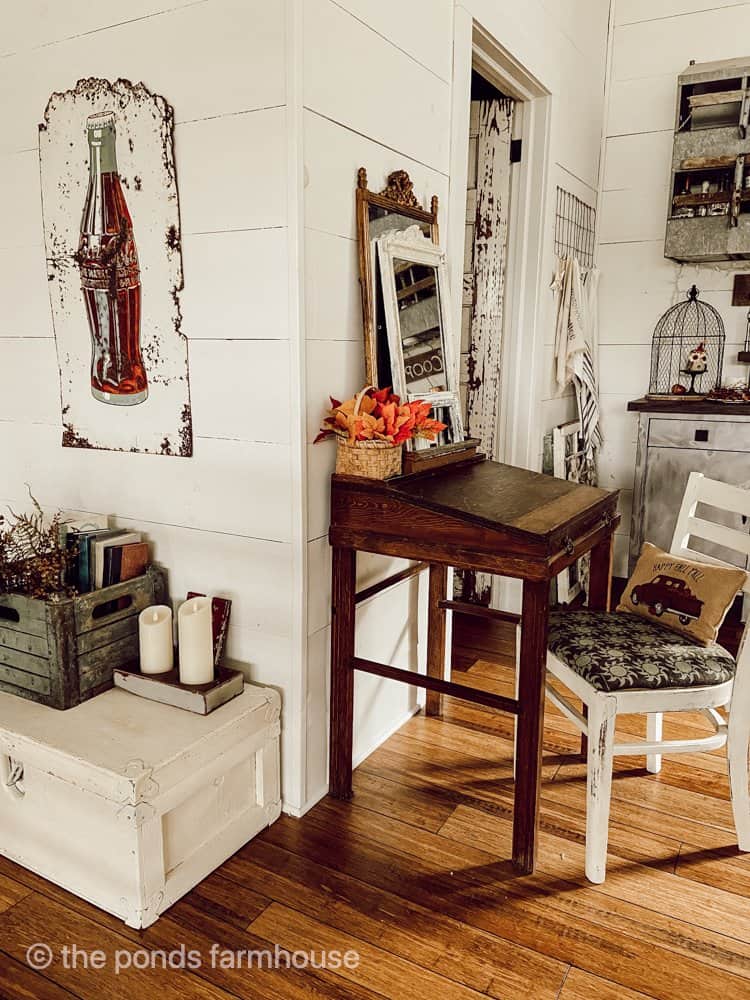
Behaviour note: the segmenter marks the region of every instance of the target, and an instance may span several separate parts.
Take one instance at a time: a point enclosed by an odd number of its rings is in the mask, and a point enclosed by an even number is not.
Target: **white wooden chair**
[[[587,766],[586,877],[597,884],[605,880],[613,759],[615,755],[646,755],[648,772],[660,771],[662,754],[710,751],[727,744],[731,799],[740,851],[750,851],[750,796],[748,792],[748,749],[750,741],[750,644],[746,623],[736,661],[720,646],[700,647],[635,615],[583,611],[551,614],[547,670],[583,701],[588,711],[587,718],[547,683],[547,697],[588,737]],[[677,521],[670,553],[715,565],[730,565],[691,548],[691,539],[702,539],[750,556],[750,534],[709,520],[704,507],[699,517],[695,511],[699,503],[750,518],[750,492],[691,473]],[[662,740],[663,712],[701,711],[713,725],[715,732],[705,738],[686,740]],[[615,744],[615,721],[618,713],[647,713],[647,741]],[[647,682],[623,687],[623,649],[630,669]],[[732,702],[728,725],[717,709],[728,704]],[[693,686],[683,686],[686,675],[690,673]],[[743,591],[750,595],[750,573]]]

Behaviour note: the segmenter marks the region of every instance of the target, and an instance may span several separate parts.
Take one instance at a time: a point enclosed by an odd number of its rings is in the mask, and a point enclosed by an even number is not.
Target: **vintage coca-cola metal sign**
[[[141,84],[93,79],[80,80],[75,89],[51,95],[39,133],[43,215],[50,295],[61,380],[63,445],[186,456],[193,454],[187,346],[180,329],[179,293],[183,286],[179,209],[173,146],[173,111],[168,103]]]

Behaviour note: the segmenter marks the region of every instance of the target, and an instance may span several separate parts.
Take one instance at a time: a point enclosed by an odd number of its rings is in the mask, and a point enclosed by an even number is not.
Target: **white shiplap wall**
[[[364,368],[354,195],[358,167],[366,166],[372,189],[381,190],[390,171],[407,168],[423,205],[435,194],[447,205],[450,128],[450,78],[453,10],[451,0],[413,0],[408,4],[366,2],[362,0],[305,0],[303,30],[303,110],[306,372],[308,467],[308,723],[307,728],[308,802],[325,793],[330,627],[330,552],[327,539],[329,478],[336,452],[332,443],[312,445],[329,393],[344,399],[362,386]],[[417,645],[419,582],[412,579],[357,608],[358,648],[363,656],[414,669],[425,650]],[[355,760],[365,756],[417,706],[416,694],[406,686],[363,675],[356,678]],[[359,586],[365,586],[407,565],[404,561],[359,556]]]
[[[600,466],[601,485],[621,488],[623,520],[617,539],[615,573],[627,576],[627,551],[635,458],[636,414],[626,413],[627,400],[641,396],[648,390],[651,337],[658,318],[671,305],[681,300],[694,281],[702,291],[701,297],[719,310],[726,325],[725,380],[746,376],[746,369],[736,366],[736,353],[745,336],[746,309],[731,308],[732,265],[681,266],[663,257],[676,94],[676,77],[689,63],[747,56],[750,4],[728,0],[616,0],[608,87],[604,169],[602,183],[598,261],[601,270],[600,365],[605,445]]]
[[[294,625],[293,498],[296,490],[291,453],[296,434],[290,418],[291,369],[287,239],[286,4],[254,0],[206,0],[202,2],[135,0],[126,9],[114,2],[53,4],[31,0],[4,17],[0,51],[0,418],[0,499],[23,504],[27,482],[44,505],[115,514],[120,524],[144,527],[153,541],[156,558],[170,569],[170,591],[175,598],[194,588],[230,596],[233,604],[228,653],[248,664],[250,678],[280,686],[285,696],[284,786],[289,806],[299,806],[303,793],[293,738],[300,725],[288,711],[294,676]],[[196,455],[190,460],[61,448],[58,376],[49,306],[41,222],[36,128],[50,92],[73,87],[80,76],[139,79],[173,103],[176,119],[175,142],[181,204],[185,290],[181,298],[184,332],[188,340]]]
[[[593,198],[598,180],[607,6],[603,0],[213,0],[173,2],[163,11],[157,0],[132,0],[125,17],[112,0],[51,6],[46,0],[28,0],[4,25],[0,45],[0,342],[0,499],[22,504],[27,481],[45,505],[116,514],[121,524],[147,527],[158,559],[170,568],[173,596],[197,586],[234,599],[229,653],[248,663],[251,677],[284,690],[283,782],[286,808],[301,811],[324,792],[326,785],[329,618],[328,477],[334,462],[332,445],[311,446],[328,392],[347,394],[361,385],[363,364],[354,203],[356,169],[364,164],[376,189],[391,170],[406,167],[424,204],[437,192],[446,242],[456,108],[469,110],[468,74],[454,85],[454,65],[468,66],[472,16],[553,95],[547,189],[562,179]],[[142,80],[174,104],[186,285],[181,301],[189,347],[196,442],[193,460],[61,449],[56,366],[48,302],[40,217],[36,132],[49,92],[73,86],[83,74]],[[409,581],[360,606],[358,642],[362,655],[416,668],[425,646],[415,624],[425,588]],[[362,677],[357,684],[356,757],[367,754],[417,703],[408,688]],[[527,371],[537,450],[543,429],[567,415],[570,400],[558,400],[551,385],[551,294]],[[401,566],[398,561],[361,557],[360,584],[366,585]],[[552,200],[548,200],[549,232],[545,232],[543,270],[552,277]],[[458,24],[463,52],[454,60],[454,33]]]
[[[423,205],[437,192],[440,199],[441,241],[451,247],[448,223],[451,131],[463,127],[452,119],[453,86],[465,87],[465,97],[456,104],[469,115],[469,78],[453,80],[454,38],[470,47],[472,16],[553,94],[549,167],[552,188],[560,177],[590,200],[596,198],[600,151],[608,5],[600,0],[578,2],[498,0],[422,0],[375,2],[368,0],[305,0],[303,118],[305,263],[308,442],[313,440],[328,393],[349,394],[361,383],[364,370],[359,292],[354,197],[357,167],[367,166],[370,188],[381,189],[390,170],[407,168]],[[328,478],[334,461],[332,445],[308,446],[308,801],[324,792],[329,628]],[[361,655],[414,668],[419,660],[413,620],[417,587],[412,581],[374,600],[358,611]],[[415,705],[414,695],[390,682],[359,676],[356,689],[357,715],[355,757],[366,755]],[[538,360],[527,368],[529,391],[535,394],[533,437],[541,451],[541,431],[569,415],[570,399],[559,400],[551,383],[552,298],[549,294],[547,322],[538,331],[540,349],[528,352]],[[400,566],[395,561],[360,557],[360,583],[371,582]],[[545,264],[552,279],[552,216],[545,237]]]

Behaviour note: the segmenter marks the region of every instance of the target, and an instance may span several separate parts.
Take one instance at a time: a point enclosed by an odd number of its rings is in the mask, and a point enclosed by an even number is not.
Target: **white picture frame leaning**
[[[448,428],[441,443],[450,444],[462,442],[465,438],[458,388],[458,376],[450,327],[451,312],[445,251],[426,236],[420,226],[414,225],[405,230],[388,232],[375,240],[377,248],[377,265],[380,269],[383,304],[391,362],[393,391],[408,401],[423,399],[430,402],[435,409],[444,408],[449,414]],[[439,313],[441,329],[445,390],[414,393],[408,389],[401,332],[400,312],[394,265],[397,259],[434,268],[437,276]],[[408,449],[429,447],[429,441],[411,441],[406,444]]]
[[[558,478],[578,482],[578,470],[583,459],[583,452],[580,441],[581,423],[577,418],[553,428],[553,475]],[[584,556],[560,572],[557,577],[557,599],[560,604],[569,604],[584,591],[584,578],[587,574]]]

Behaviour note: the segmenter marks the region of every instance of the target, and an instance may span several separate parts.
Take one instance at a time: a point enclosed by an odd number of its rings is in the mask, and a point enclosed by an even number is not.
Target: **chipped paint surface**
[[[44,231],[50,297],[60,373],[64,447],[103,449],[188,457],[193,453],[187,342],[181,332],[180,292],[183,286],[180,216],[173,141],[174,114],[165,99],[150,92],[143,84],[91,78],[80,80],[74,89],[51,95],[39,131],[39,147]],[[141,350],[148,378],[148,399],[136,406],[108,405],[91,394],[91,338],[81,286],[78,252],[82,215],[89,177],[86,120],[90,114],[112,110],[116,117],[118,170],[130,214],[140,263],[142,292]]]

